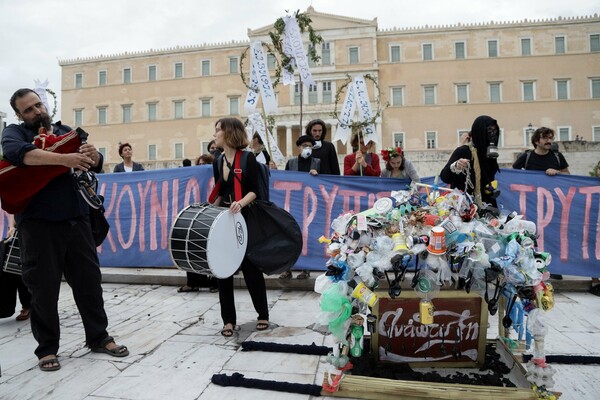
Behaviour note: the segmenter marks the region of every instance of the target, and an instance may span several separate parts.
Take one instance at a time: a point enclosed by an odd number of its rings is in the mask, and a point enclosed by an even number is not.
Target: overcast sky
[[[8,100],[13,92],[20,87],[32,87],[35,79],[50,80],[49,88],[60,94],[61,73],[58,60],[160,48],[247,39],[247,28],[254,29],[271,24],[279,17],[298,10],[304,11],[311,5],[320,12],[364,19],[378,18],[379,29],[431,25],[547,18],[579,16],[587,16],[600,12],[599,0],[372,0],[368,1],[342,0],[152,0],[0,0],[0,111],[6,113],[8,123],[17,122]]]

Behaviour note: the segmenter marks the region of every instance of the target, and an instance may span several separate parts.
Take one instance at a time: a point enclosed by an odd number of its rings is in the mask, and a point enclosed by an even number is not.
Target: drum
[[[5,241],[5,255],[2,261],[2,269],[4,272],[21,275],[22,273],[22,269],[20,257],[20,250],[18,240],[17,232],[15,232],[14,236],[10,238]]]
[[[173,225],[170,235],[169,243],[172,260],[177,267],[187,272],[210,275],[223,279],[232,276],[240,266],[246,252],[248,237],[246,223],[241,213],[232,214],[228,208],[217,207],[206,204],[192,204],[179,213]]]

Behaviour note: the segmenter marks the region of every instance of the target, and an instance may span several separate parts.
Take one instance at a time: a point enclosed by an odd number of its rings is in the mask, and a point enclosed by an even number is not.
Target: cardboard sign
[[[373,351],[380,362],[409,363],[416,366],[436,366],[475,367],[484,363],[487,326],[487,304],[480,296],[459,291],[440,291],[432,301],[434,307],[433,324],[423,325],[420,320],[419,305],[421,300],[410,290],[405,290],[399,298],[392,299],[379,292],[379,301],[373,310],[377,317],[377,328],[372,341]]]

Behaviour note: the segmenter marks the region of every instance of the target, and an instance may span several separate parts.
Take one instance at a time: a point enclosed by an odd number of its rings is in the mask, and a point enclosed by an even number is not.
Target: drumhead
[[[169,240],[171,258],[177,267],[188,272],[214,276],[222,279],[230,277],[239,267],[245,255],[247,246],[247,229],[245,220],[240,213],[232,214],[228,208],[216,207],[205,204],[194,204],[187,207],[179,213],[172,227]]]
[[[247,246],[247,228],[245,220],[240,213],[232,214],[227,207],[218,215],[212,225],[208,238],[207,258],[209,267],[214,276],[222,279],[230,277],[238,270],[245,255]]]

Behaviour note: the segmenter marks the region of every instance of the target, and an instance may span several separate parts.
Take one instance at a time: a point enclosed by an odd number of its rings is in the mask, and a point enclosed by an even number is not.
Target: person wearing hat
[[[296,145],[301,153],[297,156],[287,161],[285,170],[290,171],[299,171],[308,172],[314,176],[318,175],[320,171],[321,160],[312,156],[312,151],[316,141],[311,135],[302,135],[296,140]]]
[[[314,176],[318,175],[320,173],[321,165],[321,160],[312,156],[312,151],[316,141],[311,135],[302,135],[297,139],[296,144],[300,152],[298,156],[287,161],[285,168],[286,171],[300,171],[307,172]],[[303,269],[296,279],[307,279],[310,275],[310,271]],[[292,279],[292,271],[287,271],[280,274],[279,279]]]

